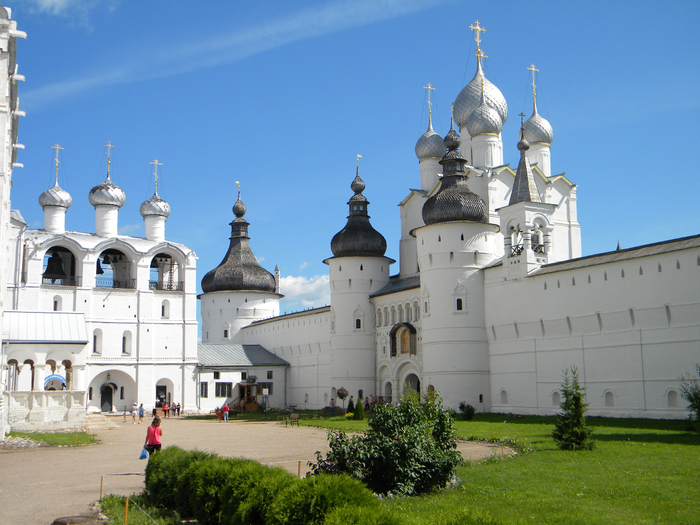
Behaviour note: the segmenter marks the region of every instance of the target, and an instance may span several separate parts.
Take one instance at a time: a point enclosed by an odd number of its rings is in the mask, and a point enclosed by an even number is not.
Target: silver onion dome
[[[485,93],[482,93],[480,105],[472,111],[466,123],[467,130],[471,138],[480,135],[499,135],[503,126],[503,122],[498,112],[492,107],[487,104],[485,98]]]
[[[153,216],[160,216],[168,218],[171,213],[171,209],[169,204],[165,200],[161,199],[156,192],[151,198],[143,202],[140,207],[140,213],[142,217]]]
[[[92,188],[89,193],[89,202],[94,207],[102,205],[103,206],[113,206],[120,208],[126,203],[126,196],[124,191],[113,183],[108,175],[107,179],[102,183]]]
[[[68,209],[72,204],[72,198],[68,192],[60,188],[57,181],[56,181],[53,187],[43,192],[38,199],[39,203],[42,208],[50,206],[62,207]]]
[[[499,89],[484,76],[481,63],[478,63],[476,74],[470,82],[464,87],[455,100],[454,105],[454,120],[460,128],[466,125],[472,111],[479,107],[481,103],[482,85],[483,78],[483,84],[484,96],[487,104],[496,110],[501,118],[501,125],[506,123],[508,116],[508,107],[505,99]]]
[[[442,158],[445,152],[445,148],[442,137],[433,129],[432,122],[429,122],[429,128],[418,140],[415,147],[415,153],[418,159],[421,160],[428,158]]]
[[[538,114],[536,104],[533,104],[533,115],[524,123],[523,128],[524,138],[528,143],[533,144],[541,143],[544,144],[551,145],[553,138],[553,130],[551,124],[544,118]]]

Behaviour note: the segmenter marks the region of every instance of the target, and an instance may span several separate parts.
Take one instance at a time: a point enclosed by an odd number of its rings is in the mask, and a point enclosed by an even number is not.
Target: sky
[[[13,176],[12,207],[20,210],[31,228],[43,228],[43,213],[36,199],[54,183],[54,144],[61,144],[59,184],[74,197],[66,218],[67,230],[94,232],[94,210],[88,202],[88,191],[106,178],[106,143],[112,143],[112,180],[126,192],[127,201],[119,214],[119,233],[143,237],[144,225],[138,206],[153,195],[153,159],[160,161],[158,192],[172,207],[166,226],[166,239],[185,244],[197,253],[198,280],[220,263],[226,252],[239,180],[254,254],[268,271],[281,270],[282,313],[329,303],[328,270],[322,261],[331,256],[330,239],[345,225],[358,153],[372,225],[388,239],[387,256],[397,260],[400,231],[398,204],[421,183],[414,145],[427,126],[426,83],[432,83],[433,125],[443,136],[449,129],[451,104],[476,69],[474,34],[468,28],[478,19],[487,30],[482,36],[485,74],[506,96],[510,116],[503,129],[504,162],[517,166],[519,113],[532,114],[530,64],[537,66],[538,110],[553,126],[552,173],[563,173],[578,186],[578,212],[584,255],[647,244],[700,233],[696,157],[700,135],[700,1],[542,2],[429,0],[331,0],[238,2],[222,1],[198,2],[94,0],[22,0],[7,3],[18,28],[29,36],[17,43],[18,72],[27,78],[20,85],[20,142],[23,146]]]

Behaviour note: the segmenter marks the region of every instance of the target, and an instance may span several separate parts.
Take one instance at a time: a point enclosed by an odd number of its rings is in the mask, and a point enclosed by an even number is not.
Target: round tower
[[[371,226],[368,213],[369,201],[362,195],[365,185],[360,177],[359,167],[351,186],[354,193],[349,202],[349,215],[345,227],[333,237],[331,243],[332,257],[324,261],[329,267],[331,302],[331,349],[332,355],[331,386],[337,388],[344,387],[359,400],[359,389],[365,396],[375,393],[374,309],[369,296],[389,284],[390,266],[395,261],[384,256],[387,246],[385,238]]]
[[[231,229],[230,245],[224,258],[220,265],[206,274],[201,283],[203,294],[199,296],[201,300],[202,330],[202,342],[214,344],[240,344],[244,342],[240,330],[255,321],[279,315],[279,301],[283,296],[278,293],[275,276],[260,266],[250,247],[248,233],[249,224],[243,217],[247,210],[241,199],[239,187],[238,198],[233,207],[233,212],[236,218],[230,223]]]
[[[115,237],[118,233],[118,213],[120,208],[125,204],[126,200],[125,192],[111,181],[110,174],[110,153],[112,146],[108,143],[107,177],[104,182],[92,188],[89,193],[89,202],[95,209],[95,234],[101,237]]]
[[[432,386],[440,392],[447,406],[456,407],[462,400],[482,410],[489,409],[489,369],[488,346],[484,321],[483,268],[496,260],[498,251],[497,226],[488,223],[488,209],[483,199],[469,189],[465,172],[466,161],[458,149],[460,142],[458,135],[452,127],[444,141],[447,152],[441,161],[443,172],[440,189],[424,203],[422,214],[426,225],[414,231],[417,241],[418,260],[421,274],[422,314],[422,375],[420,379],[423,390]]]
[[[58,156],[58,151],[62,148],[57,144],[51,148],[56,149],[55,168],[55,183],[53,187],[44,191],[39,198],[39,203],[44,212],[44,230],[49,232],[61,234],[65,232],[65,216],[68,209],[72,204],[72,198],[69,193],[59,187],[58,182],[58,167],[59,163]]]

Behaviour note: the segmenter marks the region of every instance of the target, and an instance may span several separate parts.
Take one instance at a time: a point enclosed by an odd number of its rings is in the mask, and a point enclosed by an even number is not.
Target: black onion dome
[[[359,256],[374,256],[379,257],[384,256],[387,246],[385,238],[370,225],[368,209],[369,201],[361,194],[365,188],[365,184],[359,175],[359,169],[350,187],[355,193],[348,203],[349,207],[349,214],[346,226],[331,239],[331,249],[334,257]]]
[[[437,193],[427,199],[422,209],[422,216],[426,225],[445,222],[458,221],[470,221],[484,223],[488,223],[488,214],[487,207],[483,199],[468,188],[465,172],[466,161],[459,151],[460,138],[452,126],[444,141],[448,151],[440,162],[443,167],[443,176],[441,180],[441,186]]]
[[[241,200],[239,191],[238,199],[233,208],[236,218],[230,223],[232,230],[229,249],[220,265],[206,274],[202,280],[201,285],[204,293],[222,291],[257,291],[274,293],[276,289],[275,277],[269,272],[260,266],[249,245],[248,229],[249,223],[242,218],[246,211],[246,207]]]

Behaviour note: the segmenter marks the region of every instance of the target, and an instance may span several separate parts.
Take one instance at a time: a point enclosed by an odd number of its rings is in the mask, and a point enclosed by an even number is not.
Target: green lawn
[[[533,452],[512,458],[464,466],[457,471],[462,483],[459,487],[428,496],[387,501],[387,505],[401,511],[407,523],[451,523],[448,517],[462,511],[491,516],[495,523],[539,524],[544,523],[568,524],[599,523],[611,524],[680,523],[700,523],[700,511],[696,508],[700,491],[700,435],[686,430],[686,421],[628,420],[588,418],[589,424],[595,428],[596,450],[571,452],[558,450],[550,436],[555,419],[543,417],[512,418],[497,414],[477,415],[472,422],[456,421],[458,436],[465,439],[498,440],[506,439],[530,446]],[[338,418],[307,421],[303,424],[356,431],[366,428],[366,422],[345,422]]]
[[[45,433],[37,432],[10,432],[9,437],[21,437],[48,446],[77,446],[97,443],[99,441],[91,435],[84,432],[49,432]]]

